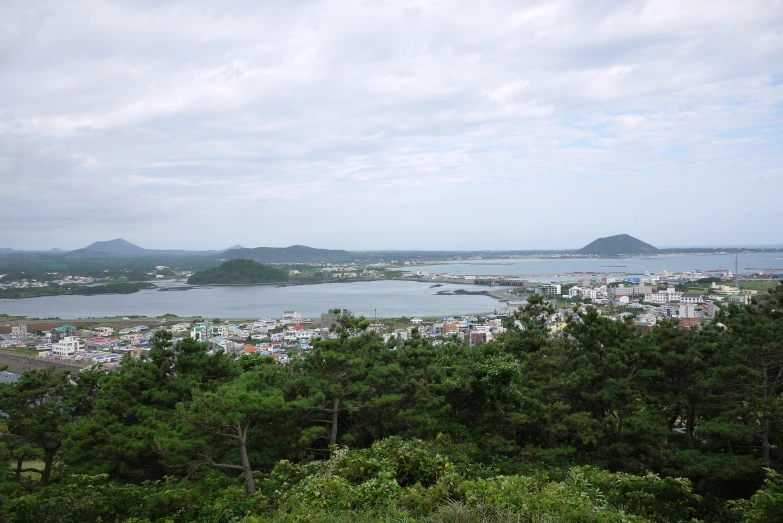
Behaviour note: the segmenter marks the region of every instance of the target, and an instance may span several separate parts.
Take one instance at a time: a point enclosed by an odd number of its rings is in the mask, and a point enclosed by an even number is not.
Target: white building
[[[561,294],[561,284],[556,284],[551,283],[549,284],[545,284],[541,285],[540,290],[540,294],[547,295],[557,295]]]
[[[283,315],[282,320],[283,324],[293,324],[298,325],[301,323],[302,317],[298,312],[294,311],[285,311]]]
[[[73,355],[79,348],[79,338],[70,336],[69,336],[52,345],[52,355],[59,357],[68,357]]]
[[[697,317],[696,312],[696,308],[695,304],[689,303],[681,303],[679,306],[679,318],[693,318]]]
[[[683,293],[673,290],[675,289],[671,287],[666,290],[667,291],[650,293],[644,295],[644,301],[649,303],[660,304],[664,304],[672,302],[681,302]]]
[[[698,294],[682,294],[680,301],[682,303],[694,304],[703,303],[703,296]]]
[[[170,329],[172,333],[178,333],[188,331],[190,327],[190,323],[180,323],[173,325]]]
[[[581,290],[581,296],[584,298],[588,298],[594,301],[597,297],[597,292],[595,289],[589,288],[585,288]]]
[[[496,316],[506,317],[510,317],[514,316],[519,309],[519,305],[510,305],[506,306],[494,307],[494,312]],[[442,324],[436,324],[432,327],[438,331],[442,328]]]

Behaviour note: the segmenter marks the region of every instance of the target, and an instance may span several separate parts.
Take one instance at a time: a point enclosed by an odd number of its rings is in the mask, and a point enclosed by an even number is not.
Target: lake
[[[377,281],[279,287],[275,286],[253,286],[207,287],[178,291],[145,290],[129,295],[63,296],[31,298],[18,300],[0,300],[0,313],[33,317],[59,317],[63,319],[132,315],[159,316],[168,313],[184,316],[201,316],[209,318],[239,318],[280,317],[285,310],[295,310],[307,317],[318,316],[332,308],[345,308],[366,316],[394,317],[407,316],[440,316],[478,312],[490,312],[501,303],[488,296],[435,295],[438,290],[462,288],[472,290],[483,289],[469,285],[453,285],[431,288],[429,283],[406,281]],[[646,272],[701,270],[734,268],[734,255],[664,255],[639,258],[611,259],[532,259],[464,261],[414,267],[409,270],[464,275],[518,275],[533,280],[554,281],[575,278],[563,276],[568,273],[615,273],[642,274]],[[747,266],[762,268],[783,268],[783,253],[747,253],[739,255],[740,273],[749,273]]]
[[[169,313],[181,316],[202,316],[206,318],[242,318],[279,317],[287,310],[294,310],[306,317],[316,317],[332,308],[346,308],[367,317],[434,316],[461,314],[476,312],[491,312],[501,303],[489,296],[453,295],[435,295],[439,290],[460,288],[478,290],[473,285],[450,285],[432,288],[430,283],[399,281],[377,281],[371,282],[337,283],[280,287],[274,286],[216,286],[177,291],[144,290],[131,295],[55,296],[12,300],[6,299],[0,300],[0,313],[33,317],[59,317],[63,319],[95,317],[141,315],[154,317]]]

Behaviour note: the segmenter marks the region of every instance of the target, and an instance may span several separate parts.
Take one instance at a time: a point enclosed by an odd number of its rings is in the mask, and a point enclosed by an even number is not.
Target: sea
[[[538,258],[454,261],[440,264],[417,266],[405,270],[440,274],[445,273],[460,276],[474,276],[491,275],[517,276],[536,281],[566,281],[579,274],[609,274],[624,273],[630,275],[642,275],[646,272],[655,273],[663,271],[679,272],[697,270],[704,272],[712,270],[735,270],[735,255],[731,254],[679,254],[621,258]],[[736,265],[740,274],[752,274],[760,271],[783,273],[783,252],[771,253],[740,253],[736,258]]]
[[[316,317],[332,308],[347,309],[367,317],[444,316],[472,313],[491,313],[500,303],[492,297],[480,295],[437,295],[437,291],[463,289],[476,291],[487,287],[449,284],[439,288],[426,281],[383,281],[287,286],[216,286],[174,291],[145,290],[127,295],[61,296],[0,300],[0,313],[37,318],[59,317],[64,320],[81,318],[137,315],[155,317],[170,313],[180,316],[201,316],[206,318],[243,319],[281,316],[284,311],[294,310],[306,317]],[[735,256],[728,255],[674,255],[610,259],[539,258],[460,261],[406,268],[412,271],[465,276],[476,275],[520,276],[535,281],[564,281],[577,279],[580,274],[598,275],[615,274],[641,275],[645,272],[734,269]],[[783,273],[783,253],[745,253],[738,256],[738,265],[741,273],[764,271]]]

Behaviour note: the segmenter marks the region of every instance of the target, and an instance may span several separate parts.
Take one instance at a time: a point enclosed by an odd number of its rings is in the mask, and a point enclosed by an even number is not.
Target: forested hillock
[[[603,238],[598,238],[578,251],[578,254],[606,256],[653,254],[658,252],[657,248],[638,239],[626,234],[622,234]]]
[[[50,370],[26,372],[17,383],[0,385],[1,451],[8,465],[0,480],[3,518],[10,521],[80,521],[187,522],[194,521],[561,522],[762,522],[783,520],[783,482],[775,471],[783,468],[783,284],[760,303],[728,306],[699,330],[686,330],[664,320],[649,333],[601,316],[592,308],[568,316],[564,330],[552,335],[548,325],[563,320],[540,296],[533,296],[497,340],[472,348],[453,338],[437,346],[414,330],[409,340],[386,342],[368,329],[369,321],[337,312],[332,338],[314,340],[312,351],[284,366],[261,354],[244,355],[238,360],[190,338],[173,344],[170,332],[156,332],[150,352],[136,359],[129,354],[117,370],[58,373]]]
[[[227,261],[216,267],[197,272],[188,279],[188,284],[249,284],[283,282],[288,281],[288,272],[280,269],[261,264],[251,260],[241,259],[235,259]]]
[[[344,250],[314,248],[301,245],[294,245],[281,248],[265,247],[232,249],[212,256],[222,258],[230,257],[248,259],[263,263],[335,263],[350,262],[357,259],[357,255]]]

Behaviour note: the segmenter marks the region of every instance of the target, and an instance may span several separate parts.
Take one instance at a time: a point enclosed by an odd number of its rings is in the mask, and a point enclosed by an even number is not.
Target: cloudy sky
[[[783,2],[779,0],[630,0],[524,2],[378,1],[171,1],[28,0],[0,3],[0,248],[79,248],[97,240],[121,237],[148,248],[218,249],[237,244],[254,247],[297,244],[344,249],[488,249],[577,248],[600,236],[627,232],[657,246],[781,244],[783,238]]]

